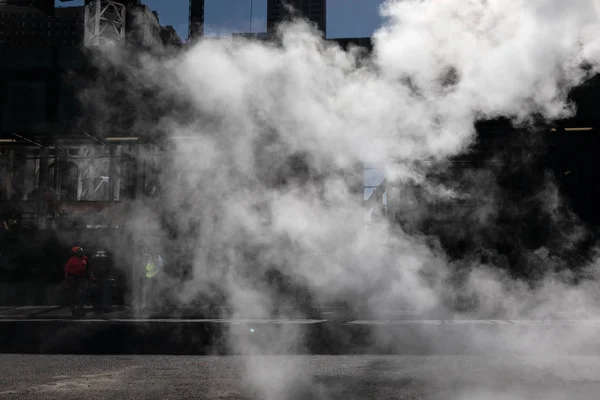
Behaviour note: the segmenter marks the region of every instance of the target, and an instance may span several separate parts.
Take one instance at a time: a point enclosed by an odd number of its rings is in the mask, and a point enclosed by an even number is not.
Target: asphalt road
[[[291,400],[311,399],[322,400],[392,399],[479,400],[526,400],[533,399],[556,400],[568,399],[597,400],[600,395],[600,357],[526,357],[436,356],[299,356],[247,357],[233,356],[211,357],[171,356],[64,356],[42,355],[0,355],[0,399],[234,399]]]

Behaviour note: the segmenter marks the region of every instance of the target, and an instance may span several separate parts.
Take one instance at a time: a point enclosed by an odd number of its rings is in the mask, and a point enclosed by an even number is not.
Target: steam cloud
[[[129,232],[171,256],[182,255],[192,263],[193,277],[178,291],[180,303],[192,303],[200,294],[210,297],[222,292],[238,317],[297,316],[298,307],[286,307],[286,297],[275,292],[264,277],[274,270],[308,286],[315,302],[361,299],[360,306],[374,316],[382,309],[409,308],[424,312],[437,309],[450,299],[466,294],[478,303],[473,315],[487,317],[548,317],[560,310],[579,309],[597,310],[592,294],[596,280],[576,287],[552,276],[534,288],[513,279],[493,261],[485,265],[467,258],[457,262],[469,265],[458,286],[451,285],[457,266],[434,239],[379,220],[365,226],[362,196],[352,189],[362,181],[362,172],[355,167],[364,163],[380,166],[401,191],[417,184],[427,188],[430,198],[446,198],[462,194],[427,178],[432,170],[423,166],[423,161],[442,162],[469,150],[475,138],[475,121],[506,116],[518,124],[529,124],[537,118],[552,120],[569,116],[573,111],[567,100],[568,91],[598,72],[600,57],[600,7],[596,0],[519,0],[435,0],[426,1],[387,1],[381,10],[388,23],[374,34],[374,51],[371,57],[324,42],[311,27],[300,21],[279,27],[280,45],[230,39],[204,39],[181,54],[147,54],[134,61],[119,48],[104,51],[103,69],[115,68],[128,77],[126,97],[134,101],[146,100],[134,116],[136,131],[167,132],[169,149],[161,159],[159,200],[136,206]],[[477,235],[494,225],[499,202],[507,195],[494,183],[498,171],[490,168],[461,177],[471,183],[467,194],[480,200],[483,206],[466,220],[474,227],[456,226],[455,230]],[[555,227],[566,220],[557,211],[561,202],[550,180],[534,195],[542,199]],[[265,368],[248,368],[264,399],[284,398],[284,381],[276,388],[265,380]],[[286,350],[298,346],[298,335],[286,331],[273,340],[273,346]],[[155,221],[165,214],[182,235],[173,240]],[[234,336],[233,345],[256,354],[261,350]],[[103,95],[101,87],[90,89],[96,99]],[[98,130],[105,130],[108,124],[98,116]],[[517,348],[531,344],[531,338],[522,338]],[[576,240],[577,229],[565,241]],[[153,101],[141,95],[150,90]],[[499,252],[489,260],[501,260]]]

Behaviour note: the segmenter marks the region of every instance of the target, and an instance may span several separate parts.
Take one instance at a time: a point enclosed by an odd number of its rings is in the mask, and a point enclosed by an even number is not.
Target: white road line
[[[600,320],[357,320],[353,321],[347,322],[348,325],[423,325],[491,325],[495,324],[528,325],[591,325],[593,326],[600,325]]]
[[[91,319],[47,318],[0,318],[0,324],[3,322],[59,322],[82,323],[187,323],[201,323],[224,324],[240,325],[257,324],[304,324],[304,325],[325,323],[329,321],[325,319],[314,320],[312,319],[289,319],[285,320],[281,319],[172,319],[168,318],[158,319],[128,319],[124,318],[106,319],[101,319],[97,318]],[[575,325],[600,326],[600,319],[598,320],[357,320],[346,322],[345,325],[395,326],[408,325],[451,325],[462,326],[475,325],[479,326],[488,325],[524,325],[531,326],[536,325],[540,326],[545,325]]]
[[[106,321],[113,322],[144,322],[153,323],[157,322],[166,323],[214,323],[237,324],[316,324],[325,322],[328,320],[306,320],[302,319],[294,320],[280,320],[258,319],[184,319],[113,319]]]
[[[95,319],[78,319],[80,320],[70,319],[43,318],[35,319],[27,319],[23,318],[19,319],[8,319],[0,318],[0,324],[3,322],[110,322],[109,320]]]
[[[243,325],[244,324],[317,324],[327,322],[327,320],[271,320],[253,319],[243,320],[221,319],[65,319],[54,318],[22,319],[6,319],[0,318],[0,323],[5,322],[62,322],[85,323],[93,322],[98,323],[108,323],[112,322],[125,323],[206,323],[229,324]]]
[[[354,321],[350,321],[345,324],[352,325],[418,325],[416,324],[423,325],[440,325],[446,322],[442,320],[358,320]]]

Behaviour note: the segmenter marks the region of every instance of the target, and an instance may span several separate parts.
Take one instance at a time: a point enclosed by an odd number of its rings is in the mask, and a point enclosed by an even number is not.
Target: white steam
[[[382,9],[390,22],[375,34],[373,59],[367,61],[324,41],[306,25],[300,22],[280,27],[281,45],[225,39],[206,39],[175,57],[154,58],[147,55],[136,69],[127,66],[113,49],[110,59],[128,74],[133,88],[152,87],[158,100],[176,98],[182,107],[164,110],[157,127],[173,138],[160,178],[163,192],[154,209],[168,214],[178,229],[189,233],[170,243],[165,233],[152,226],[152,236],[157,243],[185,256],[193,263],[193,277],[180,291],[180,302],[188,302],[212,285],[221,289],[238,317],[268,317],[288,301],[266,284],[264,276],[272,268],[310,288],[316,301],[355,300],[375,314],[382,308],[408,308],[425,311],[440,307],[453,289],[446,285],[452,270],[447,256],[431,238],[409,234],[383,221],[364,226],[362,196],[351,191],[358,178],[355,167],[363,163],[380,166],[402,187],[403,183],[430,185],[430,195],[447,197],[449,192],[425,180],[427,170],[420,166],[423,160],[441,161],[468,150],[475,137],[475,120],[503,117],[526,123],[534,115],[550,120],[567,116],[573,111],[565,99],[570,89],[598,71],[600,56],[600,15],[597,1],[521,0],[432,0],[428,1],[388,1]],[[584,288],[553,282],[535,290],[517,283],[492,266],[475,266],[461,288],[477,299],[481,315],[507,317],[551,315],[561,292],[565,303],[596,307]],[[498,199],[503,196],[488,176],[477,193],[488,197],[480,214],[468,221],[484,230],[492,222]],[[258,382],[264,398],[284,398],[283,390],[289,386]],[[285,350],[297,346],[298,335],[285,331],[271,345]],[[308,174],[292,173],[289,162],[300,155],[307,165]],[[252,345],[233,335],[234,345],[256,352]],[[249,372],[265,379],[264,366]],[[140,111],[138,127],[145,126],[145,111]],[[294,314],[288,307],[279,316]],[[193,135],[194,140],[174,138]]]

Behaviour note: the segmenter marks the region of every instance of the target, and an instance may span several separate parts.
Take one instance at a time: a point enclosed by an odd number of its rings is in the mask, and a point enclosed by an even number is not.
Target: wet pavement
[[[559,400],[567,399],[596,400],[600,391],[600,357],[554,357],[539,355],[527,357],[437,356],[331,356],[244,357],[234,356],[210,357],[174,356],[52,356],[0,355],[0,399],[180,399],[333,400],[385,399],[478,400],[528,400],[532,399]]]

